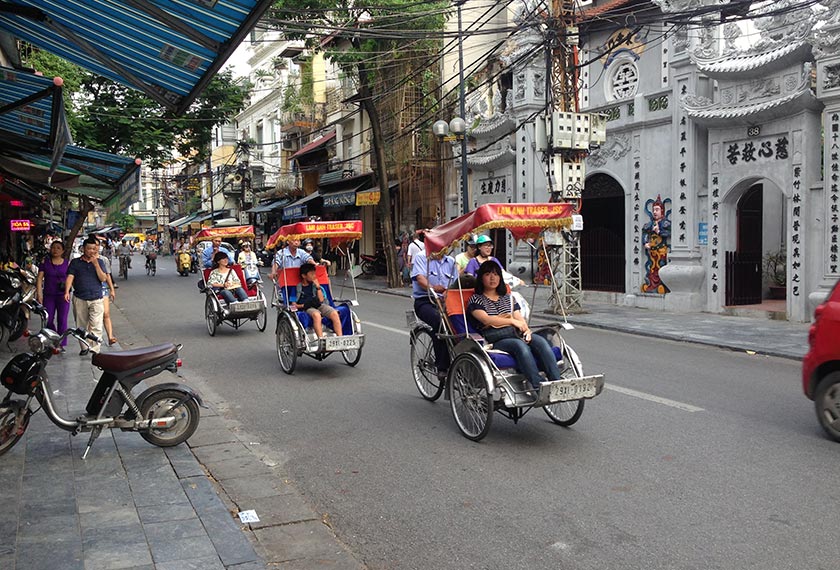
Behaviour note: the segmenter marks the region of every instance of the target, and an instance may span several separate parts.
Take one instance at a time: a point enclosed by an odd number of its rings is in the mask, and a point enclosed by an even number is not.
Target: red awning
[[[296,159],[302,156],[318,149],[336,137],[336,131],[333,131],[328,134],[317,139],[305,145],[292,155],[290,159]]]

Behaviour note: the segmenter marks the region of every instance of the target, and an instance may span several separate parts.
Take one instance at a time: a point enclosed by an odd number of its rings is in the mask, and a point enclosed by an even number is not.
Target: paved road
[[[429,569],[470,568],[658,569],[831,568],[840,560],[837,453],[838,447],[821,437],[808,401],[801,394],[797,362],[589,329],[578,329],[567,334],[590,372],[605,372],[610,389],[588,404],[580,422],[570,429],[558,428],[537,410],[516,425],[497,414],[490,435],[478,445],[459,436],[445,401],[431,404],[420,398],[410,379],[405,324],[406,299],[363,292],[358,311],[366,325],[367,342],[361,362],[354,370],[335,357],[321,363],[303,358],[292,377],[279,371],[271,329],[260,334],[252,323],[237,332],[227,327],[210,339],[203,321],[203,297],[197,293],[194,277],[182,278],[163,259],[157,278],[139,277],[120,283],[119,302],[127,317],[151,339],[184,342],[185,375],[227,401],[236,420],[282,462],[313,506],[331,522],[339,536],[369,568]]]

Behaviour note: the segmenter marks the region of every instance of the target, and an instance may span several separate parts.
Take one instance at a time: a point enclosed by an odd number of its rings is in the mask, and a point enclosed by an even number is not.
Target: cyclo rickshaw
[[[516,362],[510,354],[496,349],[475,330],[467,316],[467,303],[475,290],[462,288],[459,279],[458,283],[445,291],[443,301],[431,295],[442,314],[442,331],[434,331],[411,311],[407,314],[410,333],[410,347],[413,378],[422,397],[435,402],[445,390],[457,427],[465,437],[477,441],[487,436],[495,411],[516,422],[533,409],[542,408],[552,421],[563,426],[573,425],[582,415],[585,400],[597,396],[603,390],[604,378],[602,374],[584,376],[582,364],[576,353],[563,339],[560,330],[573,328],[567,323],[542,326],[532,331],[547,338],[557,359],[562,379],[553,382],[543,381],[536,393],[527,378],[516,369]],[[426,232],[425,245],[427,255],[444,252],[454,244],[484,230],[506,228],[518,239],[538,237],[543,230],[559,230],[571,226],[572,205],[563,203],[522,203],[518,204],[486,204],[469,213]],[[445,341],[450,354],[451,363],[444,381],[438,378],[432,340],[436,334]]]
[[[334,299],[326,267],[316,265],[316,278],[323,291],[326,302],[339,312],[342,336],[336,335],[329,320],[323,319],[325,337],[317,338],[312,328],[312,319],[306,312],[292,307],[297,295],[297,286],[301,281],[299,267],[279,267],[276,277],[272,304],[277,309],[276,336],[276,349],[281,368],[286,374],[292,374],[299,356],[306,355],[320,362],[336,352],[340,352],[345,362],[354,367],[360,360],[365,337],[361,329],[361,321],[351,307],[358,306],[354,275],[350,272],[354,299]],[[350,260],[350,245],[362,236],[362,222],[357,220],[345,221],[317,221],[303,222],[282,226],[269,238],[266,248],[273,251],[289,240],[320,239],[326,238],[330,239],[330,247],[336,249]]]
[[[267,326],[267,304],[259,282],[247,283],[242,267],[235,263],[229,266],[234,271],[248,295],[248,300],[226,303],[221,295],[214,292],[207,284],[211,269],[202,267],[202,279],[199,283],[199,288],[205,296],[205,317],[209,336],[214,336],[219,326],[224,323],[237,329],[250,321],[255,321],[259,331],[264,332]],[[241,226],[206,228],[197,233],[194,239],[194,246],[201,242],[208,241],[218,238],[227,241],[232,241],[238,239],[249,239],[253,240],[255,235],[253,226]]]

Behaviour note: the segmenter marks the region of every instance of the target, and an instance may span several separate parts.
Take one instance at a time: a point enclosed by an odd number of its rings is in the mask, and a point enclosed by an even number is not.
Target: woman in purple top
[[[64,244],[58,240],[51,243],[49,256],[45,258],[39,267],[36,285],[36,299],[45,306],[48,314],[47,327],[61,334],[66,330],[70,303],[64,299],[64,290],[69,262],[64,256]],[[67,339],[62,340],[62,347],[66,346]],[[58,328],[54,325],[57,317]]]

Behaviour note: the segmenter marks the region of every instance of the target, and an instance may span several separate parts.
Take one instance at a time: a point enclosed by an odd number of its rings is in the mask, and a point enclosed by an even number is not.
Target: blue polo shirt
[[[454,258],[448,255],[446,255],[439,259],[428,260],[424,253],[419,253],[412,258],[412,265],[411,274],[413,289],[413,299],[428,297],[428,293],[418,283],[416,277],[419,275],[425,275],[430,287],[437,285],[441,285],[448,288],[458,277],[459,273]]]
[[[80,257],[71,260],[66,274],[74,276],[73,287],[73,292],[75,296],[81,299],[90,301],[102,298],[102,283],[97,275],[96,270],[92,263],[88,263]],[[106,267],[103,259],[97,259],[102,271],[106,273]]]

